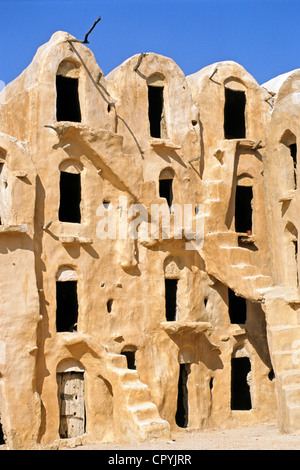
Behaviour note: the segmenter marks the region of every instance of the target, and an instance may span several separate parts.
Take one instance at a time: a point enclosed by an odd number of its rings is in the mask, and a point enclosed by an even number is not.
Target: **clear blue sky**
[[[90,35],[88,47],[92,50],[100,67],[105,75],[132,55],[142,52],[155,52],[172,58],[187,76],[212,63],[224,60],[233,60],[244,66],[260,84],[275,76],[300,67],[300,0],[0,0],[0,40],[0,79],[6,83],[18,76],[31,61],[38,47],[48,41],[54,32],[60,30],[66,31],[81,40],[100,14],[102,19]]]

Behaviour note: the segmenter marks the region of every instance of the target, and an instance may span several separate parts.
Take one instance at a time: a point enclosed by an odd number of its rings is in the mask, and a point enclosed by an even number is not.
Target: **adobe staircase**
[[[219,176],[217,168],[216,178],[206,182],[206,196],[203,213],[205,228],[205,236],[202,251],[208,273],[228,286],[237,294],[251,300],[261,302],[266,315],[268,345],[275,376],[275,387],[278,406],[279,422],[280,427],[283,432],[292,433],[300,432],[300,299],[298,290],[281,286],[273,286],[272,278],[257,263],[255,252],[238,246],[238,234],[228,231],[221,232],[217,229],[222,226],[224,214],[228,203],[228,195],[226,200],[224,189],[224,183]],[[215,217],[214,214],[221,214],[221,220]]]
[[[108,361],[107,368],[112,378],[114,385],[114,394],[117,393],[118,397],[118,415],[124,418],[119,420],[119,425],[125,440],[140,441],[146,441],[157,438],[162,439],[170,439],[170,426],[168,422],[160,417],[157,407],[152,401],[149,387],[140,381],[139,374],[136,370],[128,369],[125,356],[108,352],[107,357]]]
[[[260,301],[265,312],[267,328],[267,336],[270,354],[275,376],[275,388],[278,406],[279,425],[283,432],[292,433],[300,432],[300,301],[299,290],[282,286],[273,286],[273,281],[268,272],[257,263],[255,252],[238,246],[238,234],[225,230],[220,232],[220,227],[224,227],[224,214],[226,214],[230,197],[230,186],[223,183],[231,180],[232,176],[230,169],[230,165],[226,167],[226,159],[228,162],[234,153],[230,143],[226,143],[223,165],[216,165],[210,172],[210,177],[203,181],[205,197],[202,214],[200,216],[204,222],[204,241],[199,251],[203,256],[208,274],[212,275],[230,288],[238,295],[254,301]]]
[[[112,388],[113,400],[113,411],[114,427],[116,431],[118,442],[141,442],[156,439],[170,439],[170,426],[168,422],[160,417],[157,407],[151,399],[151,393],[149,387],[141,381],[137,370],[128,369],[126,357],[122,355],[113,353],[105,346],[100,343],[92,337],[83,333],[77,332],[75,336],[73,333],[66,333],[62,334],[61,338],[68,349],[77,348],[79,344],[85,344],[95,357],[99,358],[99,374],[105,378],[110,384]]]
[[[278,406],[279,424],[282,432],[293,433],[300,432],[300,299],[298,290],[281,286],[272,286],[272,280],[267,274],[259,272],[258,267],[252,262],[255,254],[249,250],[235,246],[235,234],[229,233],[210,233],[205,236],[203,248],[207,272],[226,284],[237,294],[254,301],[260,301],[266,314],[267,336],[271,360],[275,375],[275,387]],[[214,256],[218,251],[218,257]]]
[[[218,232],[206,233],[203,247],[203,251],[207,272],[222,282],[234,291],[238,295],[254,301],[259,301],[263,299],[263,295],[264,289],[272,285],[272,278],[255,265],[255,252],[238,246],[238,234],[229,231],[227,232]]]

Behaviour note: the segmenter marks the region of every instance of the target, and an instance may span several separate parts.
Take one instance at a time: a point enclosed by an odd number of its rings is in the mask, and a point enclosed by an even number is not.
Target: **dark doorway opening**
[[[294,240],[292,240],[292,242],[294,246],[295,258],[297,262],[298,256],[298,240],[296,239]]]
[[[232,358],[231,363],[231,410],[249,410],[252,408],[250,390],[249,384],[247,382],[247,376],[251,370],[251,366],[250,361],[248,357],[242,357],[238,358]]]
[[[231,323],[240,324],[245,324],[246,322],[246,315],[247,311],[246,304],[246,299],[242,297],[236,296],[235,292],[230,289],[228,289],[228,305],[229,315]]]
[[[57,74],[56,79],[56,89],[57,93],[56,108],[57,121],[64,121],[81,122],[81,115],[79,98],[78,89],[78,78],[73,78],[65,77]]]
[[[160,197],[165,198],[167,201],[168,206],[170,207],[172,206],[173,196],[173,188],[172,190],[173,180],[171,179],[160,179],[159,182],[159,193]]]
[[[150,135],[155,138],[161,138],[161,123],[164,103],[163,102],[163,93],[164,87],[156,86],[148,86],[148,99],[149,113],[150,131]]]
[[[77,287],[77,281],[56,281],[56,324],[57,332],[70,331],[76,331],[77,329],[78,310]]]
[[[135,355],[135,351],[122,351],[121,354],[125,356],[127,361],[127,365],[128,369],[136,370]]]
[[[289,144],[290,153],[293,161],[294,177],[294,189],[297,189],[297,144],[295,143],[290,145]]]
[[[0,445],[4,445],[5,443],[3,430],[2,425],[0,420]]]
[[[81,181],[80,174],[76,174],[60,171],[60,197],[59,216],[59,220],[63,222],[80,223],[81,221],[81,213],[80,209],[81,195]]]
[[[5,183],[1,175],[4,169],[4,163],[0,163],[0,187],[2,192],[2,186],[6,187],[5,184]],[[4,224],[3,219],[2,208],[1,206],[0,217],[0,225]],[[3,199],[3,194],[2,197]],[[3,202],[5,201],[0,201]],[[7,183],[6,184],[7,186]]]
[[[177,410],[175,418],[177,426],[185,429],[188,425],[188,389],[187,384],[188,380],[188,376],[190,372],[190,364],[180,364],[179,374],[178,387]]]
[[[235,212],[235,228],[236,232],[244,233],[251,232],[252,234],[252,208],[253,190],[251,186],[244,186],[236,185]]]
[[[177,295],[178,279],[165,279],[165,294],[166,320],[169,321],[175,321],[176,319],[177,301]]]
[[[224,119],[224,129],[225,139],[245,138],[246,134],[245,113],[246,99],[246,95],[244,91],[233,90],[229,88],[225,88],[225,96]]]
[[[299,281],[298,266],[298,240],[296,236],[295,238],[292,242],[294,246],[294,253],[296,264],[296,269],[297,281],[297,285],[299,285]]]

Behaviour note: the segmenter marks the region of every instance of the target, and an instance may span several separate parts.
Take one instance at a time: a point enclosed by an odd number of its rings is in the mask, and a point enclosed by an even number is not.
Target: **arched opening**
[[[9,219],[10,201],[10,197],[8,184],[7,165],[3,162],[0,161],[0,224],[3,225],[7,224]]]
[[[167,321],[177,321],[180,315],[179,304],[179,298],[178,291],[180,291],[182,287],[181,282],[181,271],[183,268],[181,261],[178,257],[167,256],[164,262],[164,276],[165,298],[165,316]]]
[[[293,162],[293,166],[294,184],[294,189],[297,189],[297,144],[295,143],[289,145],[290,153]]]
[[[228,80],[225,84],[225,95],[224,118],[224,133],[225,139],[229,139],[246,138],[246,120],[245,116],[246,102],[246,94],[245,87],[241,83],[236,80]]]
[[[56,278],[56,332],[72,332],[77,331],[78,311],[77,282],[77,276],[74,270],[68,267],[63,267],[58,272]]]
[[[81,223],[81,176],[82,166],[76,162],[73,163],[66,161],[60,166],[60,192],[59,215],[59,221],[73,223]]]
[[[280,147],[281,164],[284,170],[285,179],[285,183],[287,186],[287,190],[293,189],[297,189],[297,146],[296,137],[290,130],[286,130],[283,135],[280,141],[281,146]]]
[[[285,229],[285,235],[286,251],[285,264],[287,271],[288,269],[286,282],[297,287],[299,286],[298,261],[298,232],[296,228],[292,222],[287,222]]]
[[[79,96],[79,66],[71,61],[63,61],[59,66],[56,76],[56,117],[57,121],[64,121],[81,122],[81,114]]]
[[[156,138],[166,138],[166,127],[164,107],[164,89],[165,87],[164,80],[161,76],[157,75],[152,75],[147,79],[148,91],[148,112],[150,128],[150,136]]]
[[[231,410],[250,410],[252,407],[250,390],[249,381],[249,374],[251,371],[251,365],[250,361],[248,357],[232,357],[231,360]]]
[[[167,169],[162,170],[159,177],[159,195],[161,198],[165,198],[170,209],[172,205],[173,201],[173,185],[174,173],[173,169],[169,168],[165,168]]]
[[[61,365],[57,370],[57,379],[59,408],[59,434],[60,438],[72,438],[80,436],[85,433],[86,425],[85,402],[85,394],[84,369],[79,365],[75,364],[65,368]]]
[[[188,425],[189,412],[188,399],[188,376],[190,373],[190,363],[183,363],[179,365],[178,393],[177,398],[177,409],[175,419],[177,426],[185,429]]]
[[[6,160],[6,151],[0,148],[0,225],[4,225],[9,224],[11,215],[11,186],[9,180],[9,174],[7,165]]]
[[[136,354],[137,348],[134,346],[125,346],[120,353],[126,357],[127,365],[128,369],[135,370],[136,368]]]

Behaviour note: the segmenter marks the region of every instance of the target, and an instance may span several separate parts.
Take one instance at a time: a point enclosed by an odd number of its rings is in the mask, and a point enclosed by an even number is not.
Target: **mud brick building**
[[[300,343],[298,233],[300,229],[297,157],[297,141],[300,136],[300,71],[296,70],[261,85],[238,63],[227,61],[211,65],[187,77],[172,59],[152,53],[134,55],[105,77],[90,50],[66,32],[57,32],[39,49],[28,68],[2,91],[0,110],[0,410],[1,442],[14,450],[58,445],[71,439],[75,443],[140,441],[169,438],[174,430],[240,426],[277,420],[282,432],[300,431]]]

